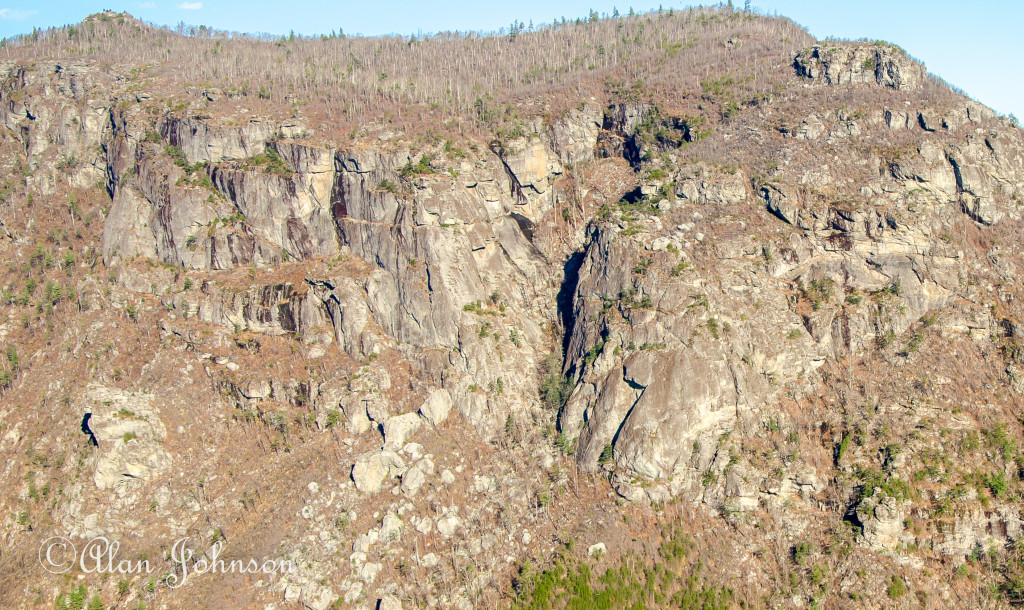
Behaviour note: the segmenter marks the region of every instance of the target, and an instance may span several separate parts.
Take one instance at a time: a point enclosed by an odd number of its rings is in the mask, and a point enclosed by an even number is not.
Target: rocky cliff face
[[[823,81],[833,85],[875,84],[899,90],[915,90],[921,88],[926,77],[924,66],[908,58],[902,50],[890,44],[880,43],[873,45],[818,45],[797,54],[794,64],[799,75]]]
[[[204,92],[179,109],[87,62],[7,63],[0,92],[5,160],[25,178],[5,192],[16,214],[4,218],[2,248],[11,259],[1,337],[21,355],[8,356],[5,403],[40,400],[45,416],[12,406],[0,418],[9,492],[2,498],[8,547],[27,557],[43,530],[73,537],[109,535],[153,553],[153,537],[193,535],[204,548],[227,538],[233,553],[293,559],[300,569],[251,583],[246,600],[318,608],[407,602],[450,606],[506,602],[509,567],[541,558],[574,535],[622,557],[632,547],[618,527],[654,544],[657,507],[677,506],[689,528],[731,526],[729,559],[760,557],[741,588],[728,566],[718,566],[713,580],[773,606],[849,599],[865,588],[883,600],[891,576],[949,601],[963,589],[940,572],[982,549],[1004,562],[1002,572],[968,564],[996,589],[1021,526],[1017,448],[1021,394],[1019,246],[1024,196],[1024,134],[989,110],[932,84],[922,66],[887,44],[818,45],[789,55],[778,94],[715,115],[710,108],[734,83],[704,84],[703,114],[673,113],[670,103],[588,99],[560,114],[525,113],[515,130],[461,140],[413,137],[378,124],[342,144],[317,138],[321,126],[307,119],[254,116]],[[223,600],[222,581],[208,574],[186,589],[157,591],[133,580],[117,599],[181,605]],[[804,566],[807,553],[836,580],[830,589]],[[34,573],[10,598],[27,599],[41,576]],[[840,108],[817,103],[826,91],[845,100]],[[104,596],[114,595],[114,584],[89,583]]]

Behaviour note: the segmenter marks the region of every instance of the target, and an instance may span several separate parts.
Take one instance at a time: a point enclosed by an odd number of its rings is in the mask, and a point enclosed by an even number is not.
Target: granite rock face
[[[366,493],[374,493],[380,491],[384,482],[390,478],[398,478],[405,469],[405,463],[396,453],[388,451],[382,452],[372,452],[357,459],[352,470],[352,480],[359,491]]]
[[[90,385],[63,384],[57,375],[35,389],[85,415],[96,442],[58,520],[69,533],[97,535],[138,525],[124,517],[145,504],[162,518],[178,510],[216,520],[240,502],[246,518],[260,509],[241,483],[215,483],[227,499],[206,503],[206,479],[183,492],[177,481],[200,471],[208,446],[236,433],[247,450],[228,470],[242,479],[255,461],[288,481],[309,475],[287,498],[323,555],[304,562],[304,574],[272,585],[286,600],[316,607],[374,599],[393,607],[390,563],[403,543],[416,551],[394,569],[443,568],[470,557],[497,574],[550,538],[538,529],[552,500],[576,486],[577,465],[601,498],[663,506],[678,500],[743,529],[768,523],[791,538],[824,522],[872,553],[896,555],[915,545],[955,558],[1020,537],[1022,518],[1000,481],[1019,479],[1015,452],[996,422],[1017,421],[991,404],[1024,394],[1019,239],[1024,208],[1024,133],[973,101],[924,102],[934,85],[922,66],[888,44],[820,44],[782,62],[789,87],[711,119],[648,101],[591,98],[524,117],[500,137],[444,143],[374,128],[344,140],[320,139],[305,121],[242,114],[215,117],[160,104],[145,112],[103,72],[83,63],[2,64],[0,120],[25,160],[24,183],[42,194],[90,188],[108,197],[91,218],[102,227],[102,244],[90,250],[77,241],[62,273],[78,276],[73,306],[94,317],[57,335],[45,301],[36,301],[47,348],[23,359],[34,367],[56,357],[101,379]],[[935,466],[951,446],[972,458],[971,490],[946,484],[957,470]],[[108,359],[130,360],[144,337],[161,357],[135,368],[130,390],[121,368],[103,369]],[[594,560],[612,560],[620,550],[604,535],[590,547]],[[18,427],[2,420],[2,450],[22,442]],[[835,108],[807,104],[825,91],[851,102]],[[3,287],[9,305],[32,291],[19,280]],[[3,220],[3,244],[34,245]],[[324,465],[322,471],[280,466],[297,457]],[[424,597],[426,605],[467,606],[468,600]],[[325,585],[340,556],[349,575]],[[196,526],[183,518],[166,526],[182,536]],[[39,161],[55,142],[65,158]],[[494,585],[477,575],[462,591]],[[897,401],[885,389],[910,379]],[[0,339],[18,331],[9,320],[0,325]],[[439,554],[418,552],[427,538]],[[94,499],[108,509],[80,509]]]
[[[823,208],[805,192],[809,182],[827,188],[839,182],[838,173],[781,172],[759,185],[741,171],[698,165],[636,187],[637,199],[661,199],[653,216],[617,212],[580,235],[581,256],[566,333],[565,369],[577,386],[558,417],[560,433],[577,442],[577,460],[591,471],[611,450],[623,495],[635,496],[625,481],[633,476],[664,482],[666,494],[702,498],[708,471],[727,474],[717,439],[776,401],[783,386],[809,387],[825,360],[862,352],[886,336],[901,334],[927,312],[948,306],[956,290],[958,254],[936,242],[926,223],[903,218],[891,208],[905,201],[927,201],[944,207],[910,212],[942,219],[957,211],[984,225],[1019,214],[1014,203],[1024,192],[1020,132],[981,135],[964,127],[988,117],[970,105],[942,116],[884,110],[876,121],[921,133],[918,147],[897,160],[867,159],[879,173],[861,189],[864,202]],[[204,270],[344,254],[365,259],[374,270],[358,285],[339,278],[311,277],[304,293],[283,285],[230,293],[204,286],[202,300],[179,295],[169,304],[215,323],[277,334],[331,327],[331,341],[353,355],[379,352],[383,336],[422,350],[458,348],[459,356],[428,365],[451,368],[444,385],[424,403],[423,417],[434,426],[447,416],[447,398],[486,437],[497,435],[509,413],[532,406],[470,390],[501,385],[528,397],[541,354],[525,348],[512,355],[522,366],[499,366],[487,341],[512,334],[532,342],[556,314],[544,291],[563,279],[550,246],[534,240],[562,196],[558,182],[566,167],[612,153],[637,161],[651,145],[639,131],[649,124],[677,130],[682,143],[691,137],[688,125],[659,116],[651,106],[620,104],[600,113],[590,105],[472,160],[457,159],[458,178],[438,171],[444,154],[376,149],[322,149],[280,138],[281,127],[260,120],[229,129],[167,115],[156,127],[161,137],[181,150],[185,163],[174,164],[128,120],[112,114],[107,174],[114,177],[114,204],[107,219],[104,252],[108,258],[143,255]],[[907,92],[922,87],[923,68],[892,47],[881,45],[817,46],[796,56],[798,74],[836,86],[872,84]],[[693,249],[703,249],[705,217],[754,202],[795,229],[784,242],[765,246],[735,232],[715,239],[713,255],[721,266],[713,275],[687,268]],[[794,144],[848,138],[863,129],[856,119],[809,115],[792,132]],[[347,419],[350,431],[364,431],[374,419],[403,444],[409,437],[387,413],[367,418],[360,412]],[[895,296],[874,308],[850,306],[842,300],[852,294],[887,294]],[[500,304],[518,313],[494,324],[482,313]],[[787,295],[794,284],[814,310],[799,313]],[[769,259],[763,271],[750,270],[748,260]],[[401,169],[419,163],[425,170],[410,175]],[[255,157],[277,159],[273,168]]]
[[[886,44],[852,44],[817,45],[796,55],[794,63],[798,75],[824,82],[831,85],[874,84],[903,91],[921,89],[926,77],[925,69],[921,64],[912,60],[900,48]]]
[[[83,417],[83,427],[88,427],[92,431],[99,450],[93,480],[98,490],[114,490],[118,495],[123,497],[146,486],[150,482],[169,470],[172,464],[171,455],[163,448],[162,443],[166,436],[166,430],[160,419],[159,412],[151,398],[134,396],[130,393],[95,384],[86,389],[82,408],[88,417]]]

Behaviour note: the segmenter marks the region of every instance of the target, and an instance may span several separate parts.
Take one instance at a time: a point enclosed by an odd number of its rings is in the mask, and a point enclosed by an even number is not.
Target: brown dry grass
[[[0,56],[25,64],[48,58],[60,62],[83,61],[122,72],[132,83],[152,89],[153,81],[179,83],[169,91],[218,89],[243,101],[249,109],[271,106],[338,123],[340,133],[371,119],[456,125],[460,130],[494,127],[516,117],[518,100],[544,98],[547,108],[556,112],[589,95],[655,99],[668,103],[686,93],[700,92],[702,81],[734,76],[749,97],[774,90],[797,49],[813,42],[809,34],[789,20],[731,11],[723,7],[662,11],[590,21],[559,23],[512,35],[444,33],[419,38],[383,37],[266,38],[198,28],[157,28],[123,14],[99,13],[74,26],[48,29],[5,41]]]

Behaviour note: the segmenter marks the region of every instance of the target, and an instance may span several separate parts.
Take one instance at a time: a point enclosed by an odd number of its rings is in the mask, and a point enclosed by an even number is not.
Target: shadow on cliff
[[[579,251],[569,256],[564,265],[564,278],[557,296],[557,307],[559,319],[563,328],[562,347],[563,363],[567,352],[575,322],[574,299],[579,279],[579,272],[584,260],[584,251]]]

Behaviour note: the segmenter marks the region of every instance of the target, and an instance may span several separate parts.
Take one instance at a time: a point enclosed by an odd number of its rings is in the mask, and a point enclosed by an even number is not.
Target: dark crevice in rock
[[[282,329],[289,332],[297,332],[298,326],[290,308],[289,303],[283,303],[278,305],[279,317],[279,324]]]
[[[93,431],[91,429],[89,425],[89,421],[92,417],[92,413],[90,412],[84,414],[81,424],[81,428],[82,432],[88,435],[90,444],[95,447],[98,447],[98,442]]]
[[[348,217],[345,188],[341,173],[340,172],[335,175],[333,183],[332,191],[330,195],[330,203],[332,212],[336,220],[340,218]]]
[[[335,237],[340,247],[348,242],[343,225],[343,220],[349,218],[347,204],[346,191],[343,176],[343,170],[336,164],[333,184],[330,196],[330,210],[334,223],[335,233]]]
[[[647,387],[639,383],[634,379],[624,374],[623,380],[629,387],[635,390],[642,391]]]
[[[644,196],[640,187],[638,187],[624,194],[621,199],[624,202],[628,204],[637,204],[643,201]]]
[[[535,227],[534,223],[530,219],[523,215],[512,211],[511,216],[516,222],[522,232],[527,239],[532,242],[534,237]]]
[[[863,531],[864,524],[857,511],[860,501],[855,499],[847,508],[843,517],[843,521],[862,531]],[[859,487],[854,490],[855,494],[860,494],[863,488]]]
[[[623,157],[635,171],[639,171],[640,168],[643,161],[643,153],[635,135],[626,139],[623,145]]]
[[[641,399],[647,387],[636,385],[628,379],[625,374],[625,370],[623,370],[623,380],[632,388],[636,391],[636,396],[633,402],[622,418],[612,438],[611,443],[613,447],[617,444],[619,438],[625,425],[636,406]]]
[[[556,299],[557,305],[558,318],[563,328],[562,345],[563,363],[566,357],[575,323],[575,296],[579,278],[579,271],[584,261],[585,251],[579,251],[570,255],[563,266],[564,278]]]

